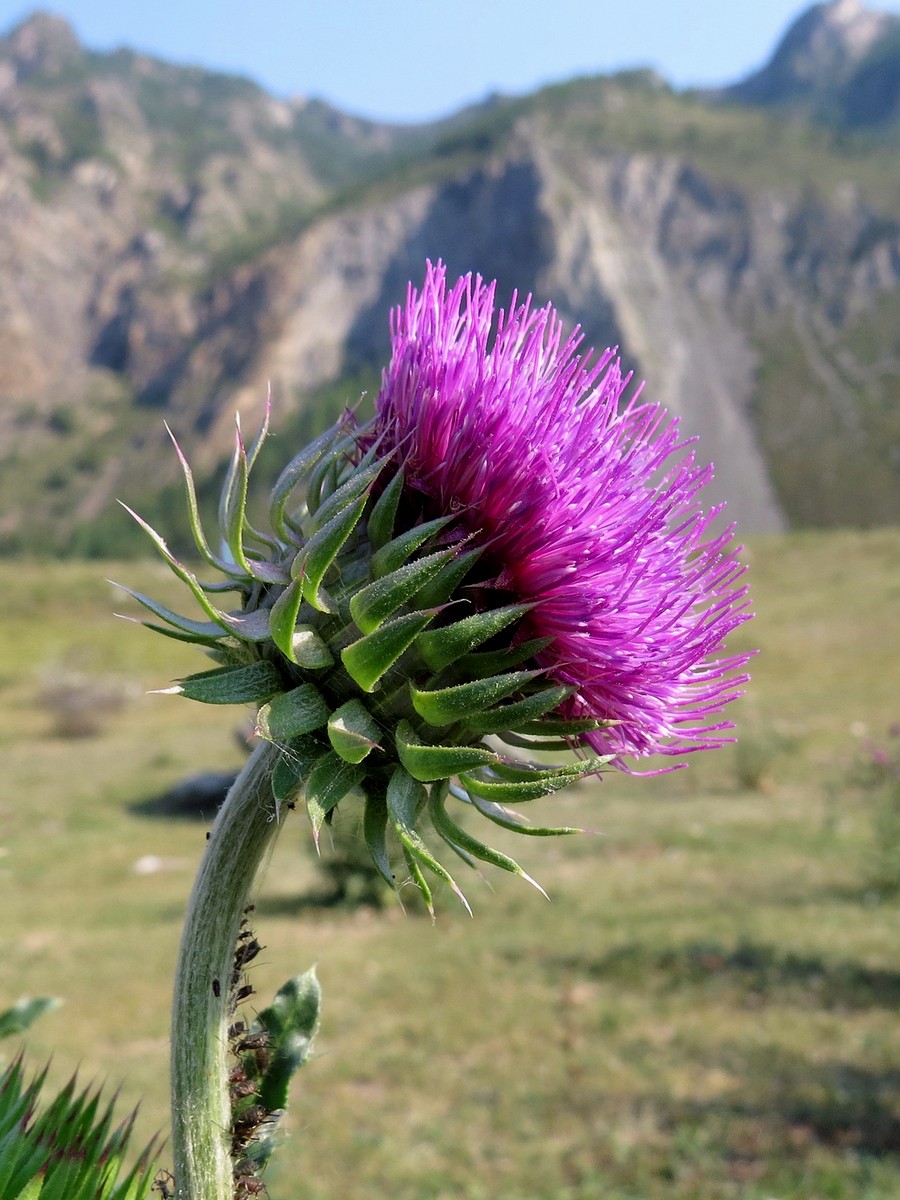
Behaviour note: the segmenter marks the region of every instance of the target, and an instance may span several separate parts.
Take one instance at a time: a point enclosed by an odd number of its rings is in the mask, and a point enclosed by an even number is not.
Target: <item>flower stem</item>
[[[229,1140],[231,1117],[227,1080],[227,1031],[229,996],[237,935],[258,868],[282,824],[271,792],[271,775],[280,750],[265,741],[255,749],[232,786],[212,828],[192,892],[179,951],[173,1003],[171,1066],[172,1082],[172,1130],[176,1193],[178,1200],[232,1200],[234,1191]]]

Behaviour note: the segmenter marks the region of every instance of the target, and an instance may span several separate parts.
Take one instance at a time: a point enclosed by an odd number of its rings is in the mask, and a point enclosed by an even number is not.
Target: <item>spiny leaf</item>
[[[294,541],[293,533],[288,527],[286,521],[286,507],[292,493],[301,482],[334,446],[339,436],[340,427],[332,427],[316,439],[288,463],[279,476],[271,493],[269,516],[273,530],[286,542]]]
[[[363,633],[371,633],[409,601],[427,580],[434,577],[455,554],[454,549],[445,549],[409,563],[357,591],[350,600],[350,611],[352,618]]]
[[[395,738],[398,757],[410,775],[416,780],[427,782],[448,778],[462,771],[499,762],[498,756],[483,746],[461,746],[429,745],[421,741],[408,721],[401,721],[397,728]]]
[[[563,789],[584,774],[597,770],[597,759],[571,768],[534,769],[527,775],[523,774],[517,779],[506,779],[477,776],[471,773],[460,773],[460,781],[470,794],[490,800],[518,803],[538,799]],[[495,764],[497,774],[504,769],[505,764]]]
[[[454,518],[449,516],[435,519],[413,527],[381,547],[372,557],[371,566],[372,576],[377,579],[394,571],[408,561],[410,557],[434,535],[449,524]],[[370,518],[368,528],[372,527]]]
[[[408,648],[436,614],[437,609],[426,612],[413,612],[390,621],[345,648],[340,654],[346,670],[363,691],[371,692],[382,677]]]
[[[196,576],[175,558],[169,550],[165,541],[153,528],[128,506],[120,501],[121,506],[126,510],[147,534],[176,577],[187,585],[202,609],[212,621],[220,625],[227,630],[228,626],[225,621],[225,615],[211,604]]]
[[[298,577],[292,581],[278,597],[269,614],[268,624],[271,638],[279,650],[290,662],[295,662],[296,649],[294,642],[294,635],[298,616],[303,600],[303,580]]]
[[[218,668],[183,678],[174,688],[164,690],[171,694],[180,694],[189,699],[211,704],[236,704],[259,703],[269,700],[284,688],[283,681],[276,667],[270,662],[262,660],[246,665]]]
[[[370,512],[367,523],[367,536],[371,545],[377,549],[383,547],[392,537],[395,519],[404,484],[404,476],[402,471],[397,471],[384,490]]]
[[[307,509],[310,516],[314,516],[321,505],[340,485],[342,474],[354,468],[354,461],[361,431],[354,431],[336,443],[328,456],[320,460],[311,471],[307,491]]]
[[[465,617],[449,625],[424,633],[418,640],[417,645],[425,662],[433,672],[438,672],[456,661],[475,647],[490,639],[532,608],[531,604],[516,604]]]
[[[510,729],[497,732],[497,736],[507,744],[516,748],[534,752],[542,751],[546,752],[563,753],[570,752],[572,748],[571,741],[563,738],[539,738],[522,736]]]
[[[310,732],[325,725],[329,715],[329,708],[321,693],[309,682],[287,692],[280,693],[260,709],[257,718],[257,731],[260,736],[273,742],[283,742]]]
[[[377,747],[380,734],[378,725],[363,704],[358,699],[352,699],[341,706],[328,717],[327,726],[328,736],[334,750],[344,761],[356,764],[366,758],[371,751]]]
[[[503,760],[492,769],[492,773],[504,780],[515,782],[527,781],[551,774],[567,775],[574,779],[589,773],[599,773],[600,768],[608,763],[613,756],[592,756],[576,762],[549,765],[509,759]]]
[[[493,651],[482,651],[464,655],[455,665],[463,676],[481,678],[511,669],[533,658],[551,644],[555,639],[551,637],[544,637],[526,640],[513,646]]]
[[[292,739],[281,747],[282,752],[274,768],[272,778],[272,790],[277,803],[289,803],[297,799],[311,771],[322,755],[325,749],[322,743],[311,737],[300,737]]]
[[[446,791],[444,787],[435,786],[431,790],[429,810],[435,829],[441,837],[456,849],[499,868],[520,876],[546,896],[543,888],[512,858],[480,842],[452,820],[445,808]]]
[[[470,803],[483,815],[501,827],[520,834],[539,837],[565,836],[588,832],[576,827],[542,827],[531,825],[523,815],[508,809],[502,804],[486,799],[471,791],[466,783],[467,794],[463,793],[460,798],[464,798]]]
[[[427,581],[411,599],[411,603],[420,608],[432,607],[448,603],[454,596],[462,581],[484,552],[480,547],[465,551],[461,551],[437,573]]]
[[[553,716],[548,716],[538,720],[529,722],[519,728],[518,732],[540,736],[550,735],[563,736],[572,736],[615,725],[618,721],[607,721],[588,718],[569,718]]]
[[[365,802],[363,824],[363,833],[374,864],[382,877],[392,888],[396,888],[396,882],[392,873],[386,845],[386,832],[388,824],[388,812],[385,798],[380,795],[367,793]]]
[[[310,538],[298,557],[299,562],[294,564],[302,579],[303,598],[317,610],[325,612],[333,612],[333,604],[326,595],[321,585],[325,575],[356,526],[364,510],[367,498],[363,496],[335,515]]]
[[[471,909],[463,893],[447,870],[435,859],[415,828],[416,817],[426,802],[427,796],[424,787],[399,766],[393,772],[387,788],[386,799],[389,817],[404,850],[413,860],[426,866],[429,870],[447,883],[459,898],[471,916]],[[427,903],[431,896],[426,896]]]
[[[240,579],[243,573],[234,563],[230,564],[215,554],[209,546],[203,530],[192,472],[186,457],[168,423],[164,422],[165,428],[173,444],[183,473],[188,501],[190,527],[196,547],[206,562],[223,573]]]
[[[217,639],[212,637],[202,637],[181,632],[174,628],[165,626],[149,621],[143,621],[121,614],[115,614],[122,619],[133,622],[169,638],[191,644],[205,646],[212,655],[216,656],[216,645]],[[219,637],[225,637],[225,630],[220,630]]]
[[[541,671],[517,671],[434,690],[420,689],[410,684],[410,691],[414,709],[431,725],[437,727],[446,726],[490,709],[499,701],[517,691],[540,675]]]
[[[220,523],[229,550],[237,566],[249,574],[249,566],[244,553],[243,536],[248,492],[249,474],[248,461],[241,431],[239,416],[235,417],[235,446],[222,494],[220,505]]]
[[[464,724],[465,736],[472,738],[481,737],[517,728],[522,722],[530,720],[556,708],[575,691],[574,687],[560,685],[540,691],[519,701],[487,710],[467,719]]]
[[[368,492],[385,464],[383,460],[371,465],[364,469],[358,467],[350,476],[318,509],[312,522],[312,531],[318,531],[342,511],[357,501],[363,494]]]
[[[303,621],[303,617],[311,618],[315,615],[310,607],[303,603],[303,581],[299,576],[279,595],[268,616],[268,628],[272,639],[288,660],[306,669],[320,669],[330,666],[334,660],[330,649],[314,626]]]
[[[145,608],[186,636],[184,640],[197,641],[203,643],[213,642],[227,635],[226,630],[220,622],[202,622],[181,616],[149,597],[126,586],[110,581],[118,588],[130,596]]]
[[[260,451],[267,438],[270,428],[272,404],[271,385],[268,385],[266,403],[262,422],[256,435],[247,452],[247,460],[248,470],[252,471]]]
[[[317,846],[321,827],[328,815],[344,796],[357,787],[365,777],[365,768],[342,760],[334,751],[330,750],[321,755],[310,773],[306,786],[305,798],[315,841]]]
[[[435,915],[432,893],[427,881],[415,857],[406,845],[401,844],[401,850],[412,880],[420,894],[433,920]]]

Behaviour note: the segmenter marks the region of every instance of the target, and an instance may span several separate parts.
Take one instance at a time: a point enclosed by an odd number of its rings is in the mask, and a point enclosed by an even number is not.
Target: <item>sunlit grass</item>
[[[259,899],[255,928],[267,948],[251,977],[263,1003],[287,977],[315,963],[325,992],[317,1055],[296,1084],[289,1139],[268,1178],[272,1200],[463,1197],[632,1200],[894,1199],[900,1192],[900,981],[897,904],[872,892],[864,879],[871,824],[864,800],[843,782],[862,733],[876,734],[900,717],[900,530],[755,539],[749,548],[757,620],[741,631],[742,644],[759,644],[752,687],[737,713],[749,738],[767,739],[758,790],[742,787],[733,749],[695,758],[688,770],[648,780],[609,776],[544,801],[540,816],[599,832],[558,841],[496,836],[548,890],[550,903],[517,879],[498,874],[466,881],[473,921],[444,893],[435,926],[422,916],[317,909],[301,902],[316,882],[300,814],[282,835]],[[122,1108],[144,1097],[137,1141],[166,1125],[168,991],[183,907],[204,842],[204,823],[154,819],[131,810],[193,771],[238,765],[237,714],[144,693],[202,665],[194,650],[114,620],[112,610],[133,611],[102,581],[105,574],[159,595],[165,578],[157,565],[108,566],[10,564],[4,571],[4,637],[0,646],[0,823],[6,1004],[24,993],[59,995],[64,1007],[42,1018],[28,1038],[36,1061],[53,1054],[53,1079],[61,1083],[74,1067],[122,1088]],[[56,663],[70,662],[133,683],[136,697],[93,738],[61,740],[38,701],[41,680]],[[134,865],[152,854],[162,869],[137,875]]]

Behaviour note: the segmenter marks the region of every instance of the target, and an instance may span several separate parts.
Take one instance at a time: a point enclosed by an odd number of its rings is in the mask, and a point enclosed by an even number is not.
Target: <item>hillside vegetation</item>
[[[474,921],[445,893],[434,927],[421,915],[319,908],[306,819],[298,811],[282,835],[261,891],[254,920],[266,949],[251,977],[262,1003],[284,979],[316,962],[326,997],[318,1053],[298,1079],[288,1142],[268,1182],[271,1199],[356,1200],[371,1196],[524,1200],[811,1200],[893,1200],[900,1191],[900,1058],[897,894],[872,869],[880,796],[865,784],[874,748],[890,747],[898,710],[900,530],[752,538],[748,550],[757,618],[741,631],[742,644],[760,646],[748,695],[739,705],[740,747],[695,757],[689,769],[649,780],[610,775],[541,803],[551,823],[584,825],[598,834],[514,848],[551,895],[550,903],[517,879],[467,880]],[[205,823],[152,816],[146,805],[191,772],[239,763],[233,713],[145,692],[199,667],[193,651],[111,617],[130,608],[104,581],[106,574],[156,595],[176,595],[160,564],[22,563],[6,572],[0,670],[0,737],[4,758],[2,821],[6,1001],[23,993],[59,995],[65,1006],[40,1020],[28,1039],[35,1060],[53,1054],[52,1078],[61,1082],[74,1069],[122,1085],[123,1108],[141,1098],[140,1135],[165,1125],[167,993],[184,902],[204,841]],[[119,698],[91,737],[60,737],[58,697],[73,677]]]

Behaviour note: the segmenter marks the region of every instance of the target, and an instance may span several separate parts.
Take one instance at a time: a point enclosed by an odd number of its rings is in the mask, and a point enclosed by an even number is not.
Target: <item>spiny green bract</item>
[[[134,514],[172,570],[190,588],[204,619],[190,619],[126,588],[155,618],[142,623],[169,636],[201,645],[219,666],[184,679],[168,690],[205,703],[258,705],[257,732],[284,751],[271,781],[276,805],[305,800],[315,839],[345,795],[356,789],[365,796],[364,834],[378,872],[394,887],[390,844],[397,846],[430,908],[432,896],[422,868],[443,880],[467,903],[453,878],[434,856],[418,831],[424,816],[455,853],[472,866],[478,859],[530,879],[515,861],[471,836],[446,810],[451,795],[502,827],[536,835],[576,833],[575,829],[534,827],[506,806],[552,793],[608,760],[596,757],[559,767],[522,762],[522,750],[570,750],[575,736],[601,722],[567,721],[556,713],[573,689],[548,680],[533,658],[545,643],[517,639],[518,624],[531,606],[516,603],[491,584],[483,552],[453,514],[435,518],[424,510],[394,460],[379,456],[377,443],[363,454],[369,429],[358,429],[349,415],[288,463],[271,492],[268,531],[252,528],[247,515],[248,479],[268,428],[268,417],[252,446],[245,446],[238,423],[235,449],[218,508],[222,553],[214,553],[201,527],[192,473],[176,443],[186,483],[192,533],[201,557],[220,577],[208,585],[171,554],[162,538]],[[232,591],[240,600],[234,608],[222,608],[219,596]]]
[[[146,1147],[132,1168],[124,1170],[135,1113],[114,1127],[112,1101],[102,1107],[99,1091],[77,1091],[74,1077],[39,1114],[35,1115],[46,1074],[46,1068],[27,1083],[21,1055],[0,1074],[0,1197],[9,1200],[148,1200],[151,1194],[153,1144]]]

